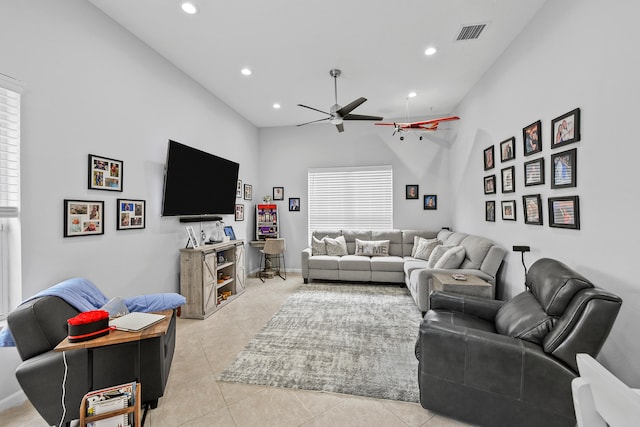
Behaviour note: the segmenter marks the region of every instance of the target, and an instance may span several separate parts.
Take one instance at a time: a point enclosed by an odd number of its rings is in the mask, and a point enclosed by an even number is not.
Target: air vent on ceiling
[[[479,24],[477,25],[467,25],[462,27],[457,37],[456,41],[469,40],[473,40],[478,39],[488,24]]]

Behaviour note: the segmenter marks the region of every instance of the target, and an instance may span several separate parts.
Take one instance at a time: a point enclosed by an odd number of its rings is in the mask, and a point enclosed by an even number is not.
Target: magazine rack
[[[140,416],[141,410],[141,383],[136,383],[135,401],[133,406],[128,407],[107,412],[102,414],[90,416],[86,416],[87,410],[87,396],[94,392],[86,393],[81,402],[80,411],[80,427],[86,427],[88,423],[90,423],[120,415],[132,413],[134,414],[133,419],[133,427],[141,427],[141,420]]]

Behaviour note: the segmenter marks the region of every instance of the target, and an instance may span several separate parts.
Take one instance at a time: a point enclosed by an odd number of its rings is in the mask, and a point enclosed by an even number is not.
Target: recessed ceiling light
[[[281,107],[282,106],[278,103],[274,103],[273,106],[274,109],[280,109]]]
[[[438,50],[434,47],[428,47],[425,51],[425,55],[429,56],[434,55],[437,51]]]
[[[190,2],[183,2],[181,5],[182,10],[186,13],[192,15],[197,13],[198,12],[198,8],[192,3]]]
[[[243,68],[241,71],[241,72],[243,75],[248,76],[252,74],[252,71],[248,68]]]
[[[412,98],[417,96],[417,93],[415,92],[410,92],[408,95],[409,98]]]

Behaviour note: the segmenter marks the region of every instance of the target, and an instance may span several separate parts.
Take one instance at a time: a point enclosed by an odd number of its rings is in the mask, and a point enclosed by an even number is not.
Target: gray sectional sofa
[[[505,249],[484,237],[451,231],[444,229],[439,231],[419,230],[317,230],[312,232],[312,237],[319,241],[326,237],[333,239],[343,237],[346,244],[346,255],[322,254],[321,250],[314,253],[313,244],[302,251],[301,258],[302,274],[305,284],[314,279],[323,280],[395,283],[405,283],[420,310],[426,312],[429,308],[429,297],[433,274],[439,272],[473,274],[494,285],[493,290],[495,295],[496,276],[506,253]],[[464,247],[464,258],[458,268],[448,269],[428,268],[428,259],[421,259],[411,256],[417,236],[426,239],[437,239],[445,246]],[[390,241],[382,256],[368,256],[355,254],[363,248],[356,248],[356,240],[368,242]]]

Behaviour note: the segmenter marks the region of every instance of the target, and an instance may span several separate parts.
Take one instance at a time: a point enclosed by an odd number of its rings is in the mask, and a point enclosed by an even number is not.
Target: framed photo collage
[[[548,183],[551,190],[577,188],[577,147],[565,149],[565,146],[580,141],[580,109],[577,108],[551,120],[549,145],[552,152],[546,159],[543,153],[544,139],[541,119],[522,128],[522,154],[524,158],[521,171],[517,170],[516,159],[518,150],[515,136],[511,136],[498,144],[483,149],[483,168],[486,174],[483,178],[484,195],[490,196],[497,195],[499,189],[504,199],[500,200],[490,199],[485,201],[485,221],[495,222],[498,215],[503,221],[517,221],[518,204],[522,209],[522,218],[525,224],[534,225],[543,225],[544,204],[542,195],[533,191],[537,186],[546,185],[545,172],[545,160],[549,162],[549,172]],[[580,229],[579,195],[572,194],[546,198],[549,227]],[[525,190],[531,188],[531,194],[523,194],[519,203],[516,194],[516,184],[520,173]],[[496,149],[499,149],[499,168],[496,163]]]

